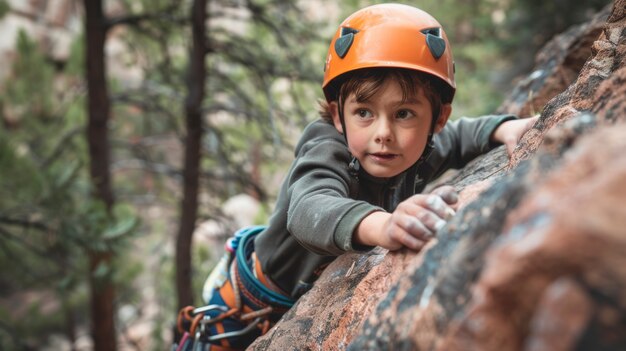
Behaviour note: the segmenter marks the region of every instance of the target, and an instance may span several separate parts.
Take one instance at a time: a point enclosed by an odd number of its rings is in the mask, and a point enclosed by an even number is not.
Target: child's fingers
[[[525,133],[532,128],[537,121],[539,116],[533,116],[535,117],[526,118],[505,122],[509,125],[507,125],[507,132],[505,135],[504,140],[500,140],[504,143],[508,155],[511,156],[515,150],[519,142]]]
[[[425,197],[424,198],[422,206],[433,212],[441,218],[447,220],[454,216],[455,212],[441,197],[437,195],[432,194]]]
[[[517,141],[515,140],[516,141],[511,141],[505,142],[505,146],[507,154],[507,155],[512,156],[515,150],[517,145]]]
[[[418,239],[407,232],[401,230],[396,232],[396,236],[394,240],[402,244],[402,246],[406,247],[412,250],[418,251],[425,245],[425,241]]]
[[[440,196],[447,204],[452,205],[458,202],[459,198],[458,192],[457,192],[453,186],[448,185],[444,185],[433,190],[431,193],[432,194]]]
[[[427,241],[434,237],[437,232],[446,224],[446,220],[453,216],[456,212],[439,195],[432,194],[428,195],[417,195],[404,202],[397,208],[392,217],[392,225],[387,233],[391,241],[414,250],[420,250]],[[452,186],[438,190],[451,202],[455,202],[458,200]]]
[[[430,229],[421,221],[415,216],[406,215],[405,214],[398,216],[397,222],[396,222],[400,230],[397,230],[395,233],[396,237],[392,238],[399,241],[403,240],[404,233],[408,233],[409,235],[417,240],[424,241],[428,240],[434,236],[434,232]]]
[[[417,213],[416,218],[422,223],[435,235],[447,222],[434,213],[430,211],[426,210],[422,210]]]

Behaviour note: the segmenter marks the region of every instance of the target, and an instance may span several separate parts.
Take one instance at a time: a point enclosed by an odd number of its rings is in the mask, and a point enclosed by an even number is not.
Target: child
[[[515,144],[531,124],[511,116],[490,116],[447,123],[455,90],[454,65],[448,40],[439,23],[427,13],[407,5],[383,4],[368,7],[356,12],[343,22],[332,41],[326,61],[323,89],[326,100],[322,105],[321,120],[311,123],[304,131],[295,151],[296,157],[283,184],[272,216],[267,227],[244,228],[227,245],[228,254],[206,281],[204,299],[208,306],[195,309],[188,307],[179,314],[179,333],[188,332],[179,343],[182,350],[196,342],[216,350],[244,349],[282,316],[312,285],[329,263],[345,252],[366,251],[377,245],[390,250],[405,248],[418,251],[454,213],[457,194],[449,187],[440,189],[437,194],[419,194],[430,181],[448,169],[461,167],[478,155],[505,141]]]

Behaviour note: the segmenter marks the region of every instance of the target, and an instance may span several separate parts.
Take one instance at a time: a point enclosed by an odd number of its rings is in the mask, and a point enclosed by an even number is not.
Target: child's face
[[[393,177],[405,171],[419,159],[425,149],[432,120],[432,108],[422,89],[417,89],[417,94],[403,102],[401,86],[394,79],[389,79],[383,85],[368,101],[358,101],[353,93],[346,100],[344,106],[344,115],[348,144],[350,151],[367,173],[376,177]],[[447,120],[450,110],[450,105],[444,105],[440,117],[435,128],[435,132],[439,132]],[[336,113],[334,115],[335,126],[341,133],[343,128]]]

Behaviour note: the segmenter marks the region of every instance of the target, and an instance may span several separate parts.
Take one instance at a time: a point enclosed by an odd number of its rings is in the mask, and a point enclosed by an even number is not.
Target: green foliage
[[[7,0],[0,0],[0,19],[3,17],[10,11],[10,7],[6,1]]]
[[[68,59],[64,67],[64,74],[69,77],[82,77],[84,73],[84,58],[85,36],[83,32],[81,35],[74,39],[70,47],[70,51]]]
[[[0,99],[0,106],[4,106],[4,113],[6,118],[25,125],[29,132],[34,129],[33,136],[42,134],[52,120],[54,111],[52,101],[53,97],[52,90],[53,68],[49,65],[37,47],[36,43],[30,39],[24,31],[20,29],[17,40],[17,51],[20,59],[15,60],[12,71],[13,78]],[[32,139],[30,145],[38,147],[46,147],[46,145],[36,143]]]
[[[23,349],[22,339],[30,345],[41,345],[41,336],[51,332],[62,332],[68,315],[85,318],[87,307],[88,252],[110,250],[121,254],[140,225],[134,208],[121,202],[109,212],[102,203],[93,199],[88,169],[89,159],[83,131],[85,122],[85,103],[82,78],[82,45],[75,42],[66,71],[58,72],[35,43],[22,31],[17,37],[17,56],[11,69],[11,84],[6,84],[0,102],[3,124],[0,128],[0,234],[0,295],[7,299],[14,299],[20,304],[22,292],[40,296],[39,302],[24,307],[27,318],[11,309],[1,316],[0,329],[8,328],[0,334],[0,345],[9,349]],[[122,279],[133,279],[137,273],[137,266],[132,264],[119,265],[114,261],[111,266],[99,266],[95,272],[96,276],[113,276],[119,284],[127,284]],[[4,338],[5,331],[11,336]]]
[[[258,146],[268,144],[274,148],[263,148],[257,162],[276,162],[276,148],[286,147],[283,140],[317,116],[316,101],[321,95],[320,85],[325,47],[310,29],[318,26],[304,19],[299,10],[291,1],[253,1],[248,10],[233,3],[221,3],[210,10],[209,44],[211,48],[207,56],[208,79],[203,107],[206,112],[203,171],[211,176],[207,182],[219,182],[220,186],[211,186],[210,194],[221,200],[246,190],[251,179],[242,169],[256,168],[250,153],[257,152]],[[183,137],[184,105],[190,36],[188,21],[189,3],[172,7],[172,1],[127,1],[126,5],[129,13],[151,13],[152,18],[127,27],[128,31],[122,38],[129,49],[123,60],[131,66],[141,69],[144,79],[139,82],[127,82],[112,80],[111,90],[115,104],[114,113],[117,117],[112,125],[117,153],[124,158],[139,158],[147,168],[155,166],[160,169],[172,165],[167,152],[158,147],[146,148],[142,142],[154,136],[169,133]],[[116,180],[115,187],[129,194],[141,194],[145,189],[136,186],[145,175],[139,170],[130,175],[131,182]],[[153,178],[158,187],[152,188],[162,200],[172,196],[161,192],[166,181],[158,175]],[[165,9],[169,10],[167,15],[159,15]],[[241,22],[248,15],[248,21]]]
[[[0,208],[9,209],[14,207],[28,199],[38,197],[43,191],[44,186],[42,176],[37,172],[37,168],[32,159],[26,156],[27,150],[27,145],[12,143],[9,139],[9,134],[0,129],[0,167],[3,171],[0,183]]]

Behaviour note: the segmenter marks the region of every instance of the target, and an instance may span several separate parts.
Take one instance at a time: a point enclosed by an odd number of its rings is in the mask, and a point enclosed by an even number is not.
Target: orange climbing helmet
[[[454,77],[454,62],[448,39],[439,22],[426,12],[412,6],[397,4],[380,4],[364,8],[352,14],[341,23],[331,42],[326,61],[322,87],[327,100],[333,100],[333,81],[344,73],[364,68],[381,67],[405,68],[420,71],[436,77],[444,82],[443,86],[450,89],[450,101],[456,88]]]

